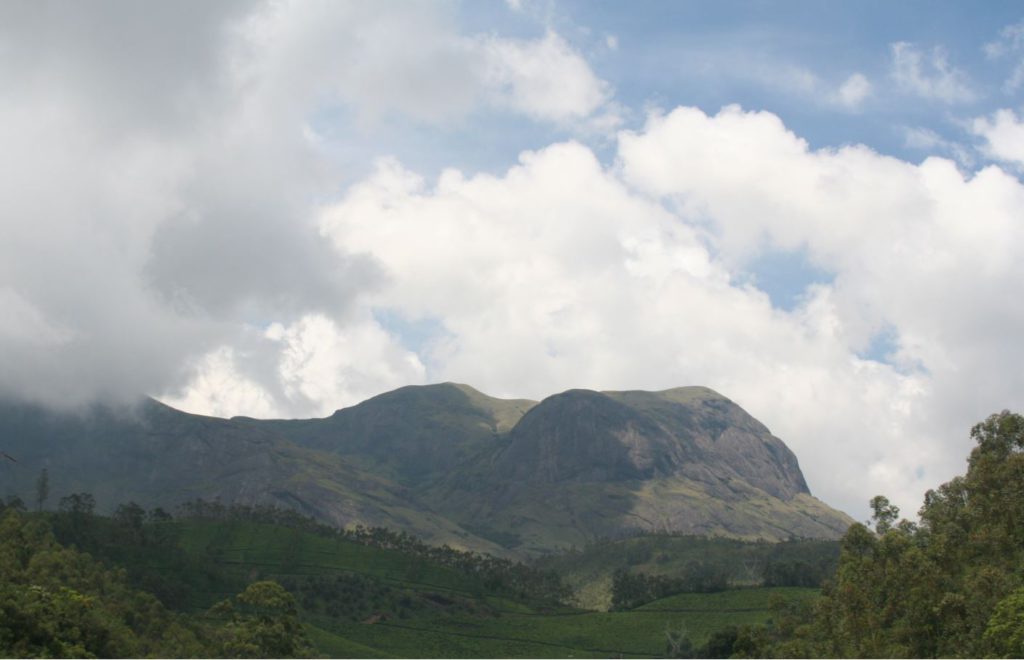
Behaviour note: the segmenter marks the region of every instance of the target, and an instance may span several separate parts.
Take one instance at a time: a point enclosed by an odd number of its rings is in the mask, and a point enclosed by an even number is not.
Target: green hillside
[[[711,594],[682,594],[627,611],[594,612],[562,604],[569,596],[552,575],[508,561],[427,546],[405,535],[375,529],[343,533],[285,512],[262,509],[230,509],[202,503],[191,506],[192,518],[172,519],[143,515],[141,508],[121,507],[113,518],[92,515],[87,508],[33,516],[52,525],[58,540],[88,552],[112,568],[120,568],[133,588],[154,593],[169,607],[201,626],[212,606],[244,590],[250,584],[273,579],[295,596],[298,618],[318,653],[333,657],[655,657],[665,654],[666,630],[683,631],[698,645],[721,628],[767,621],[771,599],[778,597],[806,599],[815,595],[816,589],[754,588]]]

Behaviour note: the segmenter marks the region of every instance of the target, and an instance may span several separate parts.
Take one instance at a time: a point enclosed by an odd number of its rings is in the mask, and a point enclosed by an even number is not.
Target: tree
[[[37,511],[41,511],[45,503],[49,496],[49,484],[48,469],[43,467],[36,482],[36,497]]]
[[[95,498],[89,493],[75,493],[61,498],[59,505],[60,510],[70,513],[72,516],[85,517],[90,516],[94,513],[95,507]]]
[[[989,621],[983,637],[988,647],[985,651],[998,657],[1013,658],[1019,658],[1024,657],[1024,588],[1016,590],[998,603]]]
[[[869,504],[872,509],[873,513],[872,519],[875,524],[875,530],[877,534],[882,535],[889,531],[893,526],[899,516],[899,508],[891,504],[887,497],[878,495],[870,500]]]
[[[212,615],[229,619],[221,632],[220,651],[223,657],[242,658],[265,658],[308,657],[312,654],[312,647],[297,616],[297,607],[293,596],[275,581],[259,581],[251,584],[232,600],[223,601],[210,610]]]
[[[146,513],[144,509],[134,502],[130,502],[118,506],[113,515],[113,519],[123,537],[123,541],[130,543],[140,543],[144,541],[143,529]]]

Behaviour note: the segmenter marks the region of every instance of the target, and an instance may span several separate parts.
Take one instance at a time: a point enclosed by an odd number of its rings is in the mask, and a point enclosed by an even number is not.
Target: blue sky
[[[147,4],[110,1],[86,4],[0,3],[0,203],[6,211],[0,222],[0,395],[68,407],[151,394],[183,409],[212,415],[319,416],[401,385],[452,380],[498,396],[539,398],[568,388],[651,389],[705,384],[736,400],[795,450],[814,493],[859,517],[871,496],[884,493],[913,513],[923,492],[963,470],[970,426],[994,411],[1024,408],[1024,310],[1018,291],[1024,276],[1024,114],[1024,9],[1013,3],[899,2],[359,2],[235,0]]]

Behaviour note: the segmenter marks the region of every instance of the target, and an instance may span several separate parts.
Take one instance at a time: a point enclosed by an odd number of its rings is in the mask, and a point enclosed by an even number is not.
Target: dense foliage
[[[123,572],[109,570],[87,555],[58,544],[44,519],[25,517],[12,506],[0,515],[0,654],[9,657],[112,657],[190,655],[207,655],[209,650],[195,628],[168,610],[151,595],[129,588]]]
[[[900,519],[898,509],[881,496],[873,498],[874,530],[854,524],[844,538],[838,571],[815,605],[799,611],[778,610],[774,627],[739,631],[738,638],[752,655],[791,657],[1024,657],[1024,417],[1004,411],[975,426],[970,433],[976,444],[969,457],[967,474],[926,493],[919,524]]]

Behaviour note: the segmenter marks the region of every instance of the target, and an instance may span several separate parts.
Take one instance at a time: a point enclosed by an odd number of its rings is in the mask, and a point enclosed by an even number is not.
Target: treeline
[[[1004,411],[975,426],[970,433],[976,444],[969,457],[967,474],[926,493],[917,523],[899,519],[899,510],[882,496],[872,499],[874,529],[854,524],[842,540],[839,565],[835,577],[826,583],[821,598],[809,605],[776,605],[771,626],[742,628],[732,631],[730,654],[741,657],[1024,657],[1024,417]]]
[[[690,562],[685,568],[682,575],[672,576],[652,575],[620,569],[614,572],[612,578],[612,610],[627,610],[677,593],[688,592],[708,593],[725,590],[729,587],[728,572],[713,564]]]
[[[225,600],[200,617],[169,611],[154,595],[130,587],[124,571],[108,568],[87,554],[59,543],[45,517],[27,514],[17,502],[0,503],[0,657],[308,657],[312,649],[296,616],[295,601],[285,589],[275,582],[254,583],[236,597]]]
[[[824,553],[809,560],[787,557],[783,551],[778,558],[769,557],[757,562],[749,562],[742,568],[744,577],[756,581],[742,585],[737,585],[735,579],[741,568],[724,561],[690,561],[681,569],[670,575],[651,574],[620,568],[612,574],[612,610],[632,609],[655,600],[679,593],[707,593],[721,591],[739,586],[792,587],[821,587],[834,573],[837,561],[831,557],[830,547],[826,545]]]
[[[682,592],[705,593],[745,587],[797,587],[818,588],[836,572],[840,549],[838,541],[796,539],[775,543],[712,537],[660,534],[598,544],[560,556],[542,559],[540,565],[563,571],[604,571],[611,576],[611,610],[631,609],[652,601]]]

